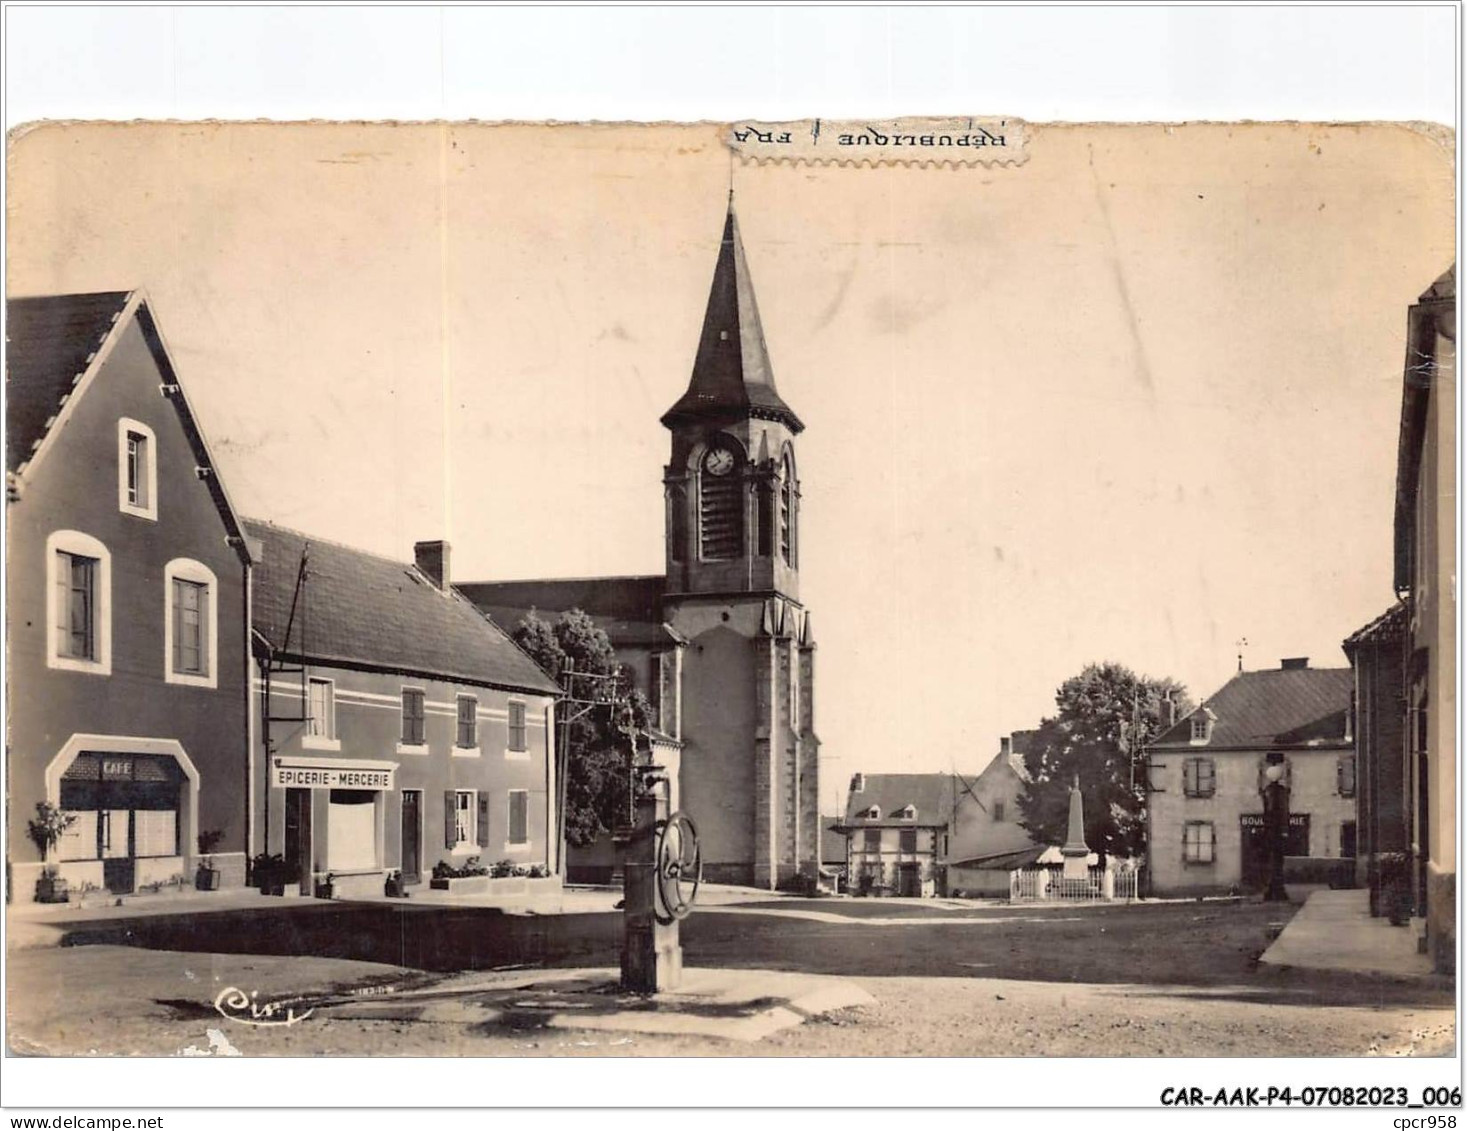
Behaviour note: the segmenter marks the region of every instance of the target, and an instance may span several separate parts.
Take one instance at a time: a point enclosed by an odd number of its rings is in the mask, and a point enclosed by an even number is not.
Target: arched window
[[[688,529],[687,498],[685,490],[680,486],[671,486],[668,491],[669,521],[670,544],[672,560],[679,562],[688,561]]]
[[[756,525],[758,541],[757,554],[761,557],[769,557],[773,555],[774,535],[774,505],[775,488],[773,482],[762,478],[756,489],[757,521]]]
[[[783,458],[779,492],[779,532],[781,556],[786,563],[792,566],[797,565],[797,528],[795,471],[792,457],[787,449]]]
[[[724,560],[740,557],[744,549],[744,511],[742,455],[733,440],[720,436],[709,444],[701,457],[698,470],[700,555],[703,560]]]

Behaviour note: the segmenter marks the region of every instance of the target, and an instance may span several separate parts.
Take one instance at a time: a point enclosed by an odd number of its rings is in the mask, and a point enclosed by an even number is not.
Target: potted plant
[[[1380,912],[1394,926],[1408,926],[1412,909],[1410,886],[1409,857],[1400,852],[1388,852],[1379,856]]]
[[[75,823],[76,817],[48,801],[43,801],[36,804],[36,816],[28,821],[28,834],[41,854],[44,865],[36,884],[36,901],[42,903],[65,903],[69,896],[68,883],[50,859],[56,846],[69,828]]]
[[[401,871],[393,870],[387,876],[384,883],[384,893],[387,897],[396,898],[407,898],[408,894]]]
[[[316,898],[325,899],[330,899],[334,898],[334,873],[328,872],[324,880],[319,882],[315,886],[315,893]]]
[[[212,854],[222,837],[222,830],[209,830],[198,833],[197,841],[200,857],[195,878],[196,890],[207,891],[219,890],[221,873],[212,860]]]
[[[278,854],[261,853],[251,859],[251,873],[252,883],[259,888],[263,895],[284,896],[286,864],[284,858]]]

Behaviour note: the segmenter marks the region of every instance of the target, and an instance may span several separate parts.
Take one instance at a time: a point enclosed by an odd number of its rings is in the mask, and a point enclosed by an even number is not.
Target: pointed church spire
[[[804,425],[780,397],[776,389],[730,189],[728,211],[692,375],[687,391],[660,420],[667,428],[703,421],[719,425],[751,416],[782,421],[796,434]]]

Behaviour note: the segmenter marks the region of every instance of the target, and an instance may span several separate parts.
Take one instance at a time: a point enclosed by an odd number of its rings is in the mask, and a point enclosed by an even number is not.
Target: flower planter
[[[44,873],[36,880],[36,902],[41,903],[66,903],[69,898],[69,884],[65,877],[55,874],[48,874]]]
[[[408,898],[409,893],[406,888],[406,883],[400,875],[395,874],[387,877],[384,883],[384,895],[390,898]]]
[[[195,884],[196,889],[202,891],[214,891],[220,889],[221,873],[217,868],[201,867],[196,871]]]
[[[490,891],[490,878],[486,875],[453,878],[442,878],[436,877],[430,880],[430,887],[434,890],[446,891],[452,894],[481,894]]]

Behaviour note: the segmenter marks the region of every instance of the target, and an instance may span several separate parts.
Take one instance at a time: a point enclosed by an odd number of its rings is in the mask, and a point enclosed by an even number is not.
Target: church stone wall
[[[683,656],[681,803],[696,824],[703,849],[704,877],[711,882],[754,883],[756,791],[754,744],[757,699],[755,654],[750,642],[758,621],[753,611],[734,605],[690,605],[673,612],[672,625],[691,642]]]

